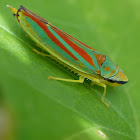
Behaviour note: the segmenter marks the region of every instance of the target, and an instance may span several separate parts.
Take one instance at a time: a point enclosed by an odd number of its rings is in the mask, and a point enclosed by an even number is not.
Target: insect
[[[104,91],[101,99],[104,104],[108,107],[109,107],[108,103],[106,103],[104,99],[106,94],[106,85],[114,86],[118,86],[124,84],[128,82],[128,78],[127,77],[123,72],[120,67],[119,67],[115,64],[105,55],[92,48],[71,36],[56,27],[44,19],[34,13],[23,6],[21,6],[18,10],[9,6],[8,6],[13,12],[14,17],[16,18],[18,22],[26,33],[31,37],[31,39],[35,41],[40,48],[48,53],[48,55],[38,51],[34,49],[35,52],[44,56],[48,56],[54,59],[69,69],[70,69],[79,75],[79,79],[77,80],[67,79],[49,76],[48,78],[51,79],[65,81],[70,82],[83,83],[86,77],[87,78],[89,79],[93,82],[90,84],[95,84],[104,88]]]

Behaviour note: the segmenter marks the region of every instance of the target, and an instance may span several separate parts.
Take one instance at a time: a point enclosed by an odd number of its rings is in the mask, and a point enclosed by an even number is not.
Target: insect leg
[[[94,80],[90,85],[91,87],[95,85],[95,84]]]
[[[71,82],[82,83],[84,82],[84,77],[81,76],[80,75],[78,80],[67,79],[55,77],[49,76],[48,79],[58,80],[63,81]]]
[[[104,99],[106,94],[106,86],[103,82],[102,84],[101,81],[99,79],[95,78],[94,77],[92,84],[91,82],[91,86],[95,84],[104,88],[104,91],[101,99],[104,104],[109,108],[109,106],[105,101]]]
[[[99,85],[103,87],[104,87],[104,92],[101,99],[104,104],[109,108],[110,106],[106,103],[104,99],[106,94],[106,85],[104,84]]]
[[[42,56],[45,56],[50,57],[50,55],[48,54],[43,53],[35,49],[32,49],[32,51]]]

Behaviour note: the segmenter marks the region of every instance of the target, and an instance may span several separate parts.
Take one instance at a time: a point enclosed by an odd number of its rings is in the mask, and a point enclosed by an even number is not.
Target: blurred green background
[[[139,37],[140,29],[140,2],[137,0],[119,0],[115,1],[109,0],[106,1],[102,0],[28,0],[1,0],[0,3],[0,140],[38,140],[42,139],[51,140],[98,140],[102,139],[115,140],[140,140],[140,134],[139,128],[140,122],[140,101],[139,103],[140,95],[139,77],[140,60],[139,47],[140,41]],[[120,66],[129,78],[128,84],[115,88],[107,87],[106,101],[110,104],[110,109],[107,109],[100,99],[103,92],[103,88],[96,86],[90,87],[88,80],[83,84],[68,83],[64,82],[49,80],[46,78],[49,76],[54,76],[75,79],[78,77],[51,59],[40,56],[32,51],[32,48],[36,47],[36,45],[20,27],[14,18],[11,11],[6,7],[7,4],[17,8],[21,5],[23,5],[47,20],[59,28],[83,42],[110,57],[114,62]]]

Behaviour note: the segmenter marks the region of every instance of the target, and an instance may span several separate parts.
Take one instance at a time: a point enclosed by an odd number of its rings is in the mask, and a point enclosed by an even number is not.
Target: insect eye
[[[13,14],[14,18],[16,14],[14,12]]]

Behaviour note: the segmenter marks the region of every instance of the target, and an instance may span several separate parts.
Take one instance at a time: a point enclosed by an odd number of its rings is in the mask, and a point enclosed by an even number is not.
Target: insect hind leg
[[[80,75],[78,80],[67,79],[55,77],[49,76],[48,79],[58,80],[63,81],[69,82],[82,83],[84,82],[84,77],[81,76]]]

